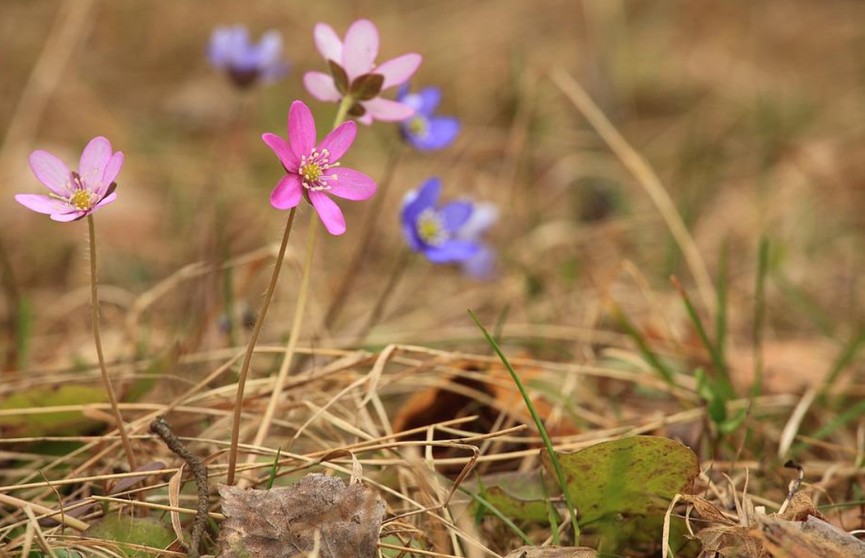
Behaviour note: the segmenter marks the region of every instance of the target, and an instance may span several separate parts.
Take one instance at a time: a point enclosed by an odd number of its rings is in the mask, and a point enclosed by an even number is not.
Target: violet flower
[[[474,241],[478,246],[478,252],[469,259],[459,262],[464,273],[476,279],[486,280],[495,277],[497,261],[496,252],[481,239],[486,232],[498,219],[498,210],[494,203],[487,202],[474,203],[473,211],[469,219],[457,232],[457,238]]]
[[[473,238],[459,235],[460,231],[470,220],[475,208],[474,204],[468,201],[454,201],[437,208],[442,182],[437,178],[430,178],[416,191],[411,191],[404,197],[401,215],[403,234],[411,250],[421,253],[432,263],[449,263],[464,262],[477,255],[481,248],[480,243]]]
[[[273,190],[270,197],[271,205],[278,209],[289,209],[298,206],[302,195],[312,204],[328,232],[333,235],[342,235],[347,227],[342,212],[329,195],[351,200],[366,200],[375,194],[377,186],[371,178],[358,171],[340,166],[339,160],[353,143],[356,133],[356,124],[352,121],[345,122],[331,132],[318,145],[315,121],[309,108],[302,101],[294,101],[290,107],[288,118],[288,140],[271,133],[262,134],[262,139],[274,152],[282,163],[286,173]]]
[[[398,92],[396,100],[414,109],[414,115],[400,123],[400,128],[402,135],[408,143],[418,150],[427,151],[441,149],[451,144],[459,133],[460,127],[459,121],[455,117],[437,116],[434,113],[440,102],[441,92],[439,88],[431,87],[423,89],[416,93],[409,93],[409,86],[405,83]]]
[[[263,34],[259,44],[254,44],[250,41],[247,29],[240,25],[230,27],[219,27],[213,31],[208,48],[208,57],[212,66],[225,72],[237,87],[243,89],[248,87],[260,79],[266,82],[273,81],[285,75],[289,66],[281,60],[282,42],[281,34],[272,30]]]
[[[388,121],[401,121],[413,115],[414,111],[409,105],[379,97],[382,91],[405,83],[416,71],[422,60],[420,54],[410,53],[395,58],[376,66],[374,61],[378,53],[379,35],[376,27],[370,20],[362,19],[351,24],[343,42],[329,24],[318,23],[314,29],[314,38],[317,49],[329,64],[331,73],[309,72],[304,75],[304,84],[311,95],[320,101],[337,102],[348,96],[354,101],[347,114],[357,118],[362,123],[369,125],[375,120]]]
[[[46,151],[38,150],[31,153],[29,157],[30,166],[36,178],[52,191],[47,195],[33,194],[19,194],[14,197],[22,205],[36,212],[50,215],[52,220],[63,222],[78,220],[115,201],[117,196],[115,180],[124,161],[123,152],[113,152],[111,144],[106,138],[100,136],[93,139],[85,146],[80,159],[78,172],[71,171],[61,160]]]

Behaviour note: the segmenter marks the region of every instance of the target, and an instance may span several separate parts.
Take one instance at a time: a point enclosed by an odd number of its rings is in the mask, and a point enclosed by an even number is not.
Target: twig
[[[208,520],[209,497],[207,468],[199,458],[191,453],[182,443],[172,431],[168,423],[160,416],[150,423],[150,430],[161,438],[169,449],[184,460],[195,478],[198,496],[197,512],[193,524],[190,542],[188,546],[188,554],[190,558],[198,558],[201,537]]]

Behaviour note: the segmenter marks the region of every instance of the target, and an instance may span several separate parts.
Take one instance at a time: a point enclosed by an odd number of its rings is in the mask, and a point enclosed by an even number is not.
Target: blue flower
[[[416,149],[425,151],[442,149],[452,143],[458,134],[460,129],[459,121],[453,117],[437,116],[433,114],[438,106],[441,96],[440,89],[433,87],[426,88],[416,93],[408,93],[408,83],[399,89],[396,100],[415,109],[415,115],[401,122],[400,127],[402,135]]]
[[[225,71],[234,84],[240,88],[246,88],[260,79],[264,81],[272,81],[286,75],[289,66],[281,60],[282,42],[281,35],[275,31],[269,31],[264,34],[258,44],[251,43],[247,29],[240,25],[231,27],[220,27],[213,30],[208,49],[208,57],[211,65],[218,69]]]
[[[495,259],[494,252],[480,241],[480,237],[497,217],[495,207],[490,204],[476,204],[469,201],[453,201],[438,207],[441,184],[439,178],[430,178],[416,191],[409,192],[404,198],[401,217],[404,236],[409,246],[413,251],[422,253],[432,263],[460,263],[467,274],[479,278],[491,277]]]

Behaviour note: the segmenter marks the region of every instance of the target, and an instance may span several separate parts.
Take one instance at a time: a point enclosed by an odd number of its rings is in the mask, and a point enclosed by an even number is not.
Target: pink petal
[[[38,150],[31,153],[29,157],[30,166],[37,179],[55,193],[59,195],[65,196],[69,193],[70,187],[70,179],[71,173],[68,167],[59,159],[55,156],[43,150]]]
[[[332,76],[321,72],[307,72],[303,78],[304,85],[309,93],[315,98],[320,101],[327,102],[335,102],[341,100],[341,95],[336,87]]]
[[[302,186],[300,177],[296,174],[288,174],[279,181],[271,193],[270,200],[272,206],[277,209],[290,209],[297,206],[301,198]]]
[[[345,219],[341,210],[334,201],[329,198],[323,191],[309,191],[308,195],[311,202],[328,232],[335,236],[342,235],[346,229]]]
[[[335,196],[346,199],[359,201],[368,199],[376,193],[377,186],[373,179],[366,175],[353,169],[338,167],[328,171],[328,175],[336,175],[338,179],[328,182],[331,186],[329,193]]]
[[[407,105],[391,100],[380,98],[375,98],[371,100],[360,103],[366,110],[368,115],[375,120],[386,121],[402,121],[414,115],[414,109]]]
[[[105,167],[102,184],[103,188],[101,194],[115,181],[124,161],[124,156],[122,152],[118,151],[112,155]]]
[[[370,20],[362,19],[353,23],[346,33],[343,51],[343,60],[345,69],[350,81],[359,76],[371,72],[374,67],[374,62],[378,52],[379,42],[378,30]]]
[[[76,210],[66,213],[55,213],[50,216],[51,219],[57,222],[70,222],[79,219],[87,214],[86,212]]]
[[[332,60],[342,66],[342,59],[343,47],[342,42],[334,30],[330,25],[323,23],[317,23],[314,28],[314,41],[319,53],[323,56],[325,60]]]
[[[288,135],[290,147],[298,160],[309,154],[316,144],[316,128],[314,119],[310,110],[302,101],[296,100],[290,106],[288,121]]]
[[[106,196],[99,202],[93,207],[93,211],[100,208],[110,204],[117,200],[117,192],[113,192]]]
[[[112,155],[112,148],[110,142],[106,138],[99,136],[91,140],[85,147],[80,158],[79,169],[79,174],[86,187],[92,191],[96,191],[98,187],[102,182],[106,167]]]
[[[263,141],[269,146],[279,159],[285,169],[289,172],[297,172],[299,165],[299,160],[290,147],[289,143],[283,137],[270,133],[266,133],[261,136]]]
[[[62,201],[45,195],[31,194],[19,194],[14,196],[17,202],[29,209],[42,214],[49,214],[58,213],[64,211],[68,211],[70,206]]]
[[[411,78],[418,68],[422,61],[422,56],[414,53],[409,53],[390,60],[382,64],[375,69],[375,73],[380,74],[384,76],[383,89],[403,84]]]
[[[374,121],[372,115],[371,117],[370,113],[366,112],[365,114],[357,118],[357,121],[367,126],[371,125]]]
[[[331,163],[338,161],[351,146],[356,136],[356,124],[352,121],[346,121],[330,133],[324,138],[319,146],[319,151],[328,150],[330,154],[329,159]]]

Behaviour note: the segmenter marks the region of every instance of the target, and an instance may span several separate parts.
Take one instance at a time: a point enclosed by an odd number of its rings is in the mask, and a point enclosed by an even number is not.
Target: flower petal
[[[498,220],[499,212],[495,204],[488,202],[474,203],[474,209],[468,221],[463,224],[457,232],[457,237],[464,239],[476,239],[479,237]]]
[[[283,210],[292,208],[297,206],[301,199],[302,187],[300,176],[296,174],[288,174],[279,181],[273,190],[270,196],[270,203],[274,208]]]
[[[70,206],[63,201],[49,196],[36,194],[17,194],[14,199],[22,205],[27,208],[38,213],[45,214],[49,214],[58,213],[69,210]]]
[[[92,208],[91,212],[95,211],[95,210],[110,204],[117,200],[117,192],[113,192],[106,196]]]
[[[417,94],[421,101],[420,103],[422,108],[417,111],[429,115],[435,112],[440,102],[441,96],[441,92],[440,88],[434,87],[427,87],[418,92]]]
[[[335,236],[342,235],[346,229],[345,219],[341,210],[336,203],[332,200],[322,191],[309,191],[308,195],[311,202],[328,232]]]
[[[329,161],[333,163],[339,160],[350,147],[355,139],[357,126],[355,122],[351,121],[346,121],[330,133],[324,138],[319,146],[319,151],[328,150],[330,154]]]
[[[82,218],[87,215],[88,212],[77,210],[65,213],[59,213],[51,214],[50,217],[53,220],[57,222],[69,222],[77,220]]]
[[[414,53],[409,53],[390,60],[375,68],[374,72],[384,76],[384,82],[381,89],[386,89],[393,86],[400,85],[408,81],[418,68],[422,61],[422,55]]]
[[[316,144],[316,128],[314,119],[310,110],[302,101],[296,100],[291,105],[289,110],[288,125],[288,135],[290,147],[298,160],[309,154]]]
[[[346,34],[342,55],[343,66],[347,73],[350,81],[359,76],[373,71],[375,59],[378,53],[379,39],[377,28],[370,20],[361,19],[354,22],[349,28]]]
[[[119,151],[113,154],[106,165],[104,172],[100,191],[96,193],[101,196],[110,186],[116,179],[124,162],[124,154]]]
[[[337,89],[332,76],[321,72],[306,72],[303,77],[303,82],[308,92],[315,98],[320,101],[327,102],[335,102],[341,100],[341,95]]]
[[[299,165],[299,160],[292,150],[288,142],[282,137],[272,133],[266,133],[261,136],[263,141],[267,144],[279,159],[286,171],[291,172],[297,172]]]
[[[434,263],[442,263],[461,262],[469,259],[476,255],[481,248],[477,243],[463,240],[448,240],[438,246],[427,248],[424,253],[428,260]]]
[[[459,121],[455,118],[451,117],[433,117],[426,120],[426,133],[422,134],[414,134],[408,127],[405,121],[400,125],[403,126],[403,132],[412,146],[419,150],[428,151],[441,149],[451,144],[456,138],[460,129]]]
[[[105,169],[112,155],[112,148],[110,142],[106,138],[99,136],[91,140],[85,147],[82,153],[79,164],[79,174],[85,188],[91,191],[98,191],[104,175]]]
[[[480,245],[478,252],[473,256],[466,260],[460,263],[464,273],[473,278],[481,280],[486,280],[491,279],[495,276],[496,258],[495,252],[490,248],[485,245]]]
[[[469,221],[474,208],[473,203],[466,201],[454,201],[443,206],[438,212],[439,217],[441,218],[444,229],[450,233],[456,233],[459,228]]]
[[[317,23],[314,28],[314,42],[319,52],[325,60],[332,60],[342,66],[342,61],[343,45],[337,34],[331,26],[325,23]]]
[[[335,196],[345,199],[360,201],[371,198],[376,192],[377,186],[373,179],[366,175],[356,170],[348,168],[339,167],[331,169],[328,173],[330,175],[335,175],[339,178],[328,183],[332,185],[328,193]]]
[[[413,229],[417,222],[419,216],[424,210],[435,206],[439,197],[441,189],[441,183],[438,178],[433,177],[429,179],[416,191],[409,192],[404,199],[402,213],[402,221],[404,225],[410,225]]]
[[[62,161],[52,154],[42,150],[32,151],[29,157],[30,166],[34,174],[40,182],[46,186],[53,192],[59,195],[66,196],[70,190],[70,183],[71,171]]]
[[[392,100],[384,99],[379,97],[369,101],[365,101],[360,103],[367,111],[365,115],[376,120],[387,121],[401,121],[410,117],[414,114],[414,110],[410,107],[401,103]]]

